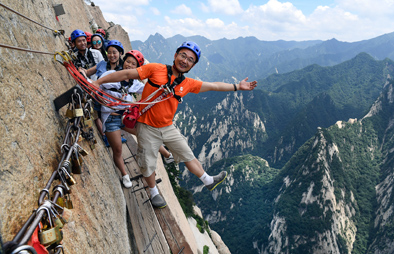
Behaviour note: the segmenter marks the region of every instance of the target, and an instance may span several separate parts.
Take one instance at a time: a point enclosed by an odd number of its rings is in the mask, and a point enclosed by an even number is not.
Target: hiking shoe
[[[132,187],[132,183],[130,179],[129,175],[124,175],[122,178],[122,182],[125,188],[130,188]]]
[[[106,135],[102,135],[104,136],[102,137],[104,142],[106,146],[106,147],[110,147],[110,145],[107,139]]]
[[[167,158],[163,156],[164,158],[164,160],[165,164],[169,164],[173,162],[174,162],[174,158],[172,154],[172,153],[169,154],[171,155]]]
[[[126,143],[127,141],[128,140],[123,137],[121,137],[121,141],[122,143]]]
[[[151,197],[151,202],[153,206],[153,207],[158,208],[163,208],[167,206],[167,203],[166,202],[160,194],[157,194],[159,195],[155,195],[152,199]]]
[[[223,182],[226,178],[227,176],[227,172],[225,171],[223,171],[218,174],[219,175],[213,176],[213,183],[205,186],[211,191],[213,191],[216,187],[218,185]]]

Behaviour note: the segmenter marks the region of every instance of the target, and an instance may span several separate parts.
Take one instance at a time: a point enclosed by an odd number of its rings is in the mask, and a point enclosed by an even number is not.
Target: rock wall
[[[0,47],[0,106],[1,110],[0,117],[0,201],[1,205],[0,220],[1,235],[4,242],[12,240],[15,235],[34,209],[38,207],[37,202],[40,190],[44,187],[53,171],[57,168],[60,158],[60,146],[63,141],[66,123],[63,110],[58,114],[54,108],[53,100],[76,84],[63,66],[54,60],[52,55],[24,52]],[[75,177],[77,182],[72,188],[71,198],[74,203],[73,220],[63,228],[64,237],[63,244],[66,253],[132,253],[127,227],[125,202],[114,164],[95,130],[98,143],[95,150],[91,150],[85,141],[79,142],[89,153],[84,162],[83,174]],[[5,0],[1,3],[28,17],[52,29],[64,29],[66,39],[75,28],[89,31],[90,26],[85,4],[83,0],[54,1],[50,0],[31,0],[21,1]],[[52,53],[66,49],[64,37],[55,37],[52,31],[35,24],[0,6],[0,35],[2,44]],[[52,4],[62,3],[66,14],[59,16],[57,22]],[[112,33],[115,38],[125,36]],[[127,47],[131,48],[130,42]]]

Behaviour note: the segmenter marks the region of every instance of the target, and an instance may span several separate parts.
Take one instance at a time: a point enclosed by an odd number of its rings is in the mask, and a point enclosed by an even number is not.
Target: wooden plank
[[[143,253],[170,253],[168,245],[161,228],[156,216],[155,215],[149,199],[149,197],[145,189],[139,189],[144,187],[144,185],[141,178],[133,181],[133,187],[129,189],[123,189],[125,194],[126,199],[130,200],[129,196],[134,196],[134,203],[129,205],[138,207],[138,211],[141,216],[138,220],[138,225],[144,227],[144,229],[141,229],[147,233],[144,234],[145,238],[145,243],[148,236],[148,240],[143,250]],[[123,144],[122,150],[122,154],[123,158],[127,158],[126,170],[131,177],[135,177],[141,174],[132,152],[128,147],[136,147],[136,143],[131,135],[123,135],[127,140],[126,144]],[[130,213],[130,217],[133,217],[133,213]],[[141,190],[134,191],[138,189]],[[129,143],[134,142],[131,144]]]
[[[161,209],[156,209],[155,207],[155,212],[160,224],[172,253],[176,253],[193,254],[192,250],[190,246],[187,242],[179,226],[171,212],[171,211],[168,207]]]
[[[171,211],[168,207],[161,209],[154,209],[152,206],[145,188],[143,188],[148,186],[143,178],[139,178],[133,181],[133,187],[130,189],[123,188],[129,213],[138,247],[140,253],[183,253],[188,254],[193,252],[177,222]],[[137,143],[132,135],[122,131],[122,135],[128,141],[122,147],[122,155],[125,160],[126,170],[131,178],[141,175],[136,159],[136,155],[138,147]]]

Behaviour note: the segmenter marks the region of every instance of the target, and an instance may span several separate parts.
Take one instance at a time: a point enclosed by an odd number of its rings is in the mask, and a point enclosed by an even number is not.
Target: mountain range
[[[210,81],[237,81],[248,75],[258,80],[259,89],[249,92],[223,93],[211,92],[187,96],[181,105],[175,118],[176,125],[187,138],[195,154],[211,175],[225,169],[229,174],[228,180],[211,193],[204,189],[200,181],[185,171],[180,184],[194,193],[195,202],[204,208],[202,212],[212,228],[218,231],[233,253],[390,253],[394,251],[392,215],[393,209],[392,195],[393,183],[393,85],[391,78],[394,74],[393,51],[394,39],[392,33],[366,41],[350,43],[340,42],[336,40],[299,42],[261,42],[254,38],[240,38],[233,40],[210,41],[202,37],[188,37],[177,36],[167,39],[157,34],[143,43],[132,42],[133,47],[142,51],[151,62],[170,63],[177,45],[184,40],[195,40],[203,49],[206,55],[187,76]]]
[[[185,37],[178,35],[166,39],[161,35],[157,33],[150,36],[145,42],[139,41],[131,41],[132,47],[141,51],[148,61],[168,64],[172,63],[174,54],[177,47],[183,42],[187,40],[195,41],[201,48],[202,55],[200,61],[190,72],[188,76],[206,81],[223,81],[232,82],[241,80],[248,76],[251,80],[257,80],[262,79],[272,74],[283,74],[294,70],[301,69],[312,64],[317,64],[321,66],[332,66],[341,63],[354,57],[361,52],[369,53],[375,60],[384,60],[386,57],[394,59],[394,33],[386,34],[378,37],[363,41],[348,43],[350,42],[342,42],[335,39],[324,41],[317,40],[305,41],[261,41],[254,37],[239,38],[230,40],[228,39],[223,39],[211,41],[204,37],[200,36]]]

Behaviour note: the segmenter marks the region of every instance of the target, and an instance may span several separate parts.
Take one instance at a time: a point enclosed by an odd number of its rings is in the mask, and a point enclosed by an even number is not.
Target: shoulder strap
[[[174,90],[175,87],[183,82],[185,78],[183,74],[182,74],[176,78],[172,84],[169,83],[171,83],[172,69],[171,65],[166,65],[167,69],[168,80],[166,85],[173,93],[175,98],[181,103],[182,103],[182,97],[176,94]],[[148,83],[152,86],[158,88],[161,86],[154,83],[149,79],[148,78]]]

